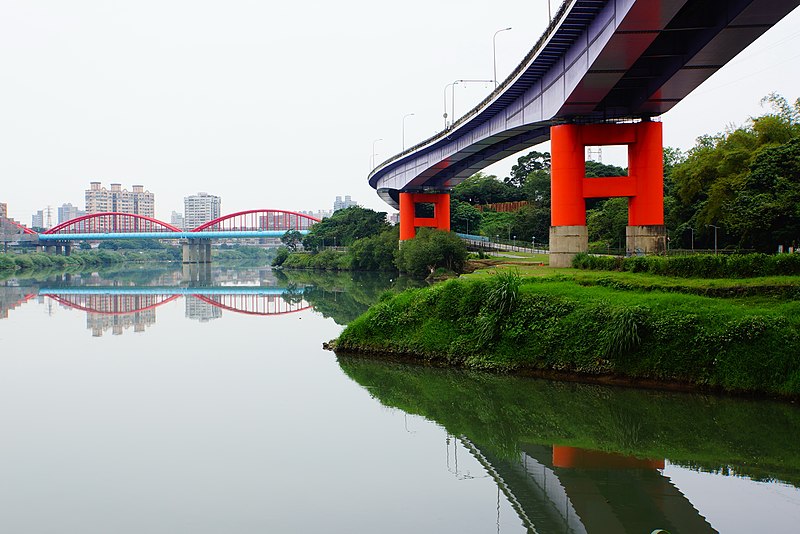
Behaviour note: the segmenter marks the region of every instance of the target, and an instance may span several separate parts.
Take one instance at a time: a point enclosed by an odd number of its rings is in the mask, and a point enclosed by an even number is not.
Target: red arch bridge
[[[85,215],[60,224],[38,235],[38,244],[53,252],[69,254],[72,244],[76,241],[127,239],[184,239],[183,263],[209,263],[211,258],[210,247],[212,239],[243,239],[279,237],[292,230],[305,234],[320,219],[304,214],[285,210],[255,209],[222,216],[190,230],[183,230],[163,221],[137,214],[110,212]]]

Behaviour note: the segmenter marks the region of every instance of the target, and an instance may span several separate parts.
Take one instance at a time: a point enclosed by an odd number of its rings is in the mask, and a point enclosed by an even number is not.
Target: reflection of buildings
[[[202,300],[194,296],[187,296],[185,300],[185,317],[191,319],[198,320],[201,322],[207,322],[211,320],[216,319],[222,316],[222,309],[207,301]]]
[[[65,307],[79,309],[87,312],[87,328],[92,330],[92,336],[101,337],[106,331],[111,330],[113,335],[121,335],[123,331],[133,327],[134,332],[143,332],[145,328],[154,324],[156,320],[155,307],[175,298],[174,296],[154,294],[105,294],[101,293],[79,294],[73,293],[62,295],[49,295]]]
[[[156,320],[156,315],[154,309],[119,315],[108,315],[97,313],[87,313],[87,328],[91,330],[93,337],[101,337],[106,331],[111,330],[113,335],[121,335],[123,331],[132,327],[135,332],[144,332],[145,328],[154,324]]]
[[[9,312],[30,299],[34,295],[29,292],[31,288],[23,288],[12,285],[8,285],[8,282],[4,282],[2,286],[0,286],[0,319],[8,318],[8,312]]]
[[[660,472],[664,465],[664,461],[642,460],[625,456],[570,447],[523,445],[518,457],[514,460],[500,459],[482,451],[477,446],[462,438],[462,442],[493,478],[527,528],[539,532],[585,533],[590,532],[652,532],[659,529],[675,532],[705,533],[715,531],[692,505],[690,501]]]

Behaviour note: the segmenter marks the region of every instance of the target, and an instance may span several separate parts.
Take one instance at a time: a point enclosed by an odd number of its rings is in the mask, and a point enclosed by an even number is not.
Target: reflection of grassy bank
[[[516,298],[502,313],[492,295],[500,289],[500,279],[455,280],[423,290],[407,292],[379,303],[350,325],[337,340],[337,349],[395,353],[448,364],[482,369],[556,371],[591,376],[617,376],[632,379],[719,387],[731,391],[752,391],[794,395],[800,395],[800,301],[765,297],[717,298],[616,286],[612,284],[585,285],[563,276],[523,279]]]
[[[800,431],[800,411],[793,405],[769,401],[757,401],[693,394],[681,394],[529,379],[474,372],[412,366],[339,356],[339,362],[344,372],[385,405],[425,417],[442,425],[453,435],[463,435],[482,448],[501,456],[510,457],[518,452],[521,444],[567,445],[646,458],[667,458],[673,463],[721,472],[730,470],[757,479],[777,479],[800,486],[800,449],[795,444]]]
[[[387,291],[398,292],[411,287],[418,287],[423,283],[407,277],[400,277],[377,273],[341,273],[305,271],[274,271],[278,280],[290,287],[304,287],[302,295],[313,307],[325,317],[332,317],[337,324],[347,324],[362,314]]]

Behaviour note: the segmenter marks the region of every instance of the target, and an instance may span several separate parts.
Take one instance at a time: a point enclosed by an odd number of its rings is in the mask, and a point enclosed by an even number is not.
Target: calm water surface
[[[229,533],[298,532],[387,533],[650,532],[660,527],[673,532],[795,532],[800,520],[800,409],[793,404],[567,384],[336,357],[320,348],[388,288],[402,289],[408,282],[381,278],[301,274],[281,276],[264,269],[232,270],[215,268],[211,282],[186,282],[179,271],[127,270],[90,275],[0,281],[0,533]]]

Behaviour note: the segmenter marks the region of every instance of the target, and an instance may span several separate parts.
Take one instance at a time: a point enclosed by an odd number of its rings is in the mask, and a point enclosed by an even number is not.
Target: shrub
[[[659,275],[681,277],[712,278],[737,278],[779,275],[800,275],[800,254],[790,254],[768,255],[762,253],[725,255],[699,255],[666,257],[660,256],[644,256],[624,258],[619,257],[597,256],[582,253],[575,256],[572,263],[573,268],[588,270],[600,270],[638,272],[646,272]]]
[[[454,272],[462,272],[468,255],[465,243],[453,233],[424,228],[418,231],[416,238],[402,242],[397,253],[395,263],[399,270],[415,276],[429,276],[437,267],[442,267]]]

